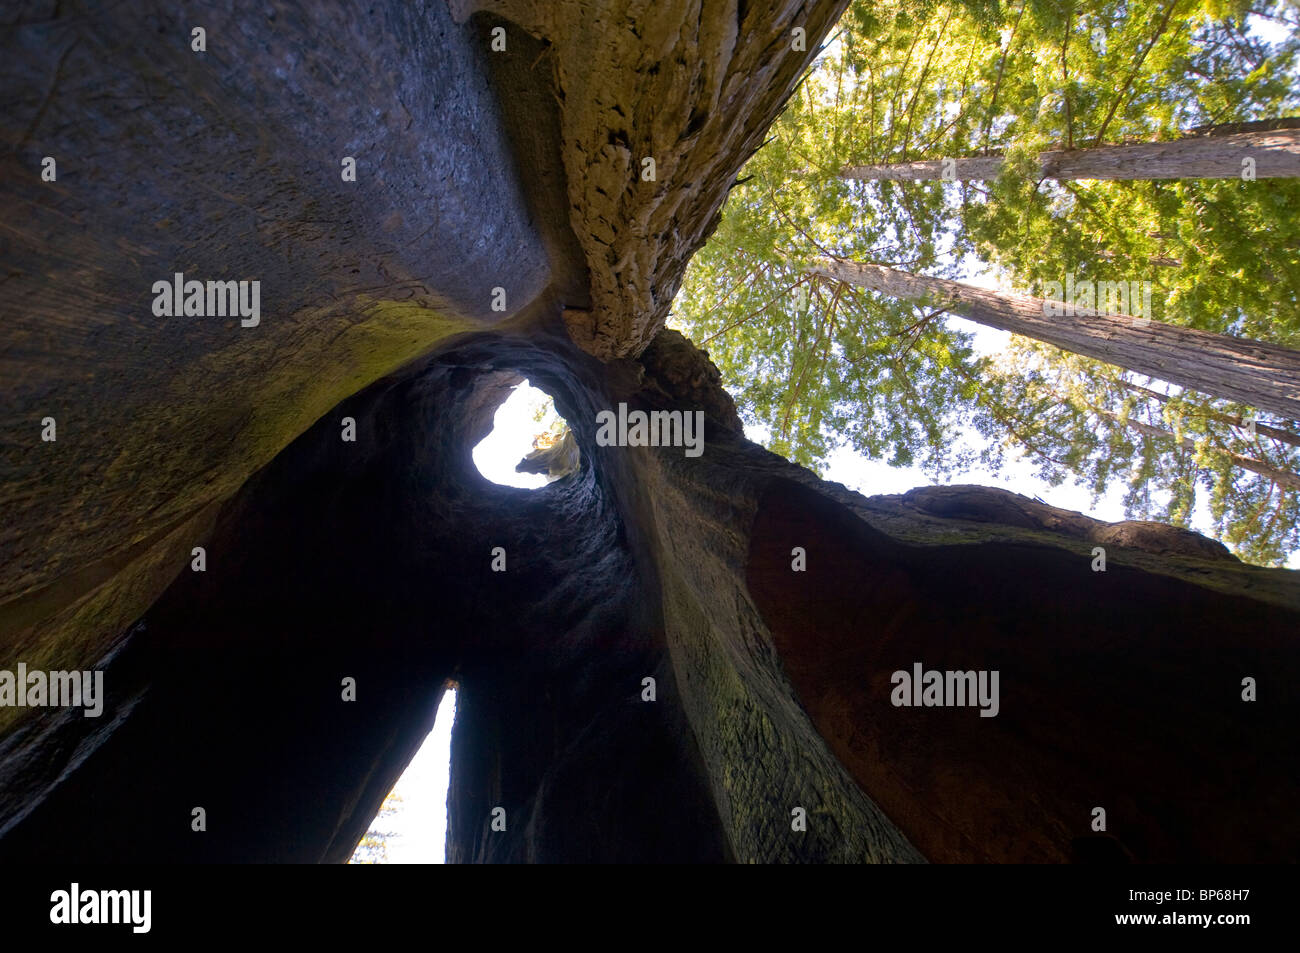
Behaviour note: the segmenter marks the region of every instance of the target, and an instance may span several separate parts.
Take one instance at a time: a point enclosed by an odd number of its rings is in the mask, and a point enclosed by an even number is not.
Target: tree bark
[[[981,324],[1014,333],[1213,396],[1236,401],[1294,420],[1300,420],[1300,350],[1122,315],[1100,314],[1095,309],[1073,308],[1072,316],[1049,315],[1049,306],[1060,307],[1061,303],[1015,294],[995,292],[944,279],[915,275],[875,264],[816,259],[813,273],[908,300],[924,301]]]
[[[1212,178],[1238,178],[1243,173],[1243,158],[1255,159],[1255,178],[1281,178],[1300,177],[1300,129],[1287,128],[1252,131],[1227,135],[1207,134],[1160,142],[1143,142],[1083,149],[1044,151],[1039,156],[1041,177],[1062,180],[1088,179],[1105,180]],[[995,179],[1000,173],[1005,157],[987,156],[846,167],[840,177],[865,181],[983,180]],[[945,163],[951,163],[949,175],[944,175]]]
[[[743,164],[755,153],[848,0],[808,3],[780,0],[745,3],[647,3],[631,0],[453,0],[450,6],[458,22],[480,13],[513,21],[542,42],[546,60],[528,73],[554,84],[547,92],[557,107],[559,180],[568,193],[550,201],[583,253],[586,269],[566,296],[565,325],[577,345],[603,361],[632,357],[644,348],[664,324],[693,252],[704,243]],[[598,43],[586,40],[609,21],[636,25]],[[797,27],[806,41],[796,46],[789,37]],[[654,103],[652,121],[640,111]],[[544,134],[525,123],[529,136]],[[549,188],[555,177],[538,177]]]

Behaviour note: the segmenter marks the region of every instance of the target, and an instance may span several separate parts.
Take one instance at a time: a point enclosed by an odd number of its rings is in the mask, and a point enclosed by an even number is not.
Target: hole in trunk
[[[557,413],[552,396],[523,380],[495,412],[493,430],[473,448],[472,456],[479,473],[493,483],[528,489],[538,489],[567,476],[579,469],[580,455],[576,441],[566,421]]]
[[[443,864],[445,859],[447,828],[447,801],[450,779],[451,734],[455,716],[456,694],[454,687],[449,687],[444,694],[435,717],[435,724],[388,795],[348,862],[352,864]]]

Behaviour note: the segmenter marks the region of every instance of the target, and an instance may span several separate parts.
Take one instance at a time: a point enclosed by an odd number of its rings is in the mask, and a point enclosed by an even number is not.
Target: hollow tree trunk
[[[1047,306],[1055,303],[1023,295],[995,292],[944,279],[920,276],[874,264],[818,258],[812,271],[817,274],[907,300],[927,301],[980,324],[1001,329],[1217,397],[1234,400],[1292,419],[1300,419],[1300,352],[1270,344],[1120,315],[1108,315],[1077,308],[1075,316],[1047,316]]]
[[[486,1],[420,4],[331,5],[269,0],[275,42],[244,13],[215,6],[204,18],[212,53],[191,53],[188,16],[157,0],[129,5],[30,5],[0,36],[0,86],[9,94],[0,207],[10,272],[0,292],[0,363],[12,384],[0,444],[0,665],[104,670],[104,718],[67,708],[0,708],[0,863],[31,873],[52,862],[340,861],[347,858],[424,736],[449,678],[458,683],[447,840],[450,861],[1290,860],[1300,845],[1295,693],[1266,691],[1249,707],[1234,701],[1238,673],[1264,671],[1279,685],[1300,682],[1300,585],[1293,574],[1241,565],[1220,544],[1169,526],[1101,523],[987,487],[939,487],[868,500],[750,444],[715,367],[676,332],[655,332],[689,253],[707,237],[727,188],[843,3],[651,4],[629,0]],[[579,470],[533,495],[488,484],[470,458],[510,385],[525,376],[552,392],[578,443]],[[148,319],[149,285],[181,268],[203,278],[250,275],[266,280],[263,323]],[[917,661],[1001,672],[1005,703],[995,719],[963,707],[919,711],[890,704],[890,673]],[[625,401],[639,410],[705,412],[707,450],[600,444],[595,414]],[[1115,834],[1098,836],[1088,821],[1093,804],[1112,805]],[[357,181],[337,177],[341,144],[356,143]],[[36,176],[43,156],[59,157],[58,189]],[[1108,572],[1090,570],[1093,545],[1110,547]],[[58,415],[58,443],[41,441],[37,424]],[[633,174],[641,158],[659,159],[654,183]],[[194,806],[203,806],[212,833],[190,828]],[[190,571],[193,546],[206,549],[206,571]],[[495,548],[509,554],[508,573],[490,567]]]

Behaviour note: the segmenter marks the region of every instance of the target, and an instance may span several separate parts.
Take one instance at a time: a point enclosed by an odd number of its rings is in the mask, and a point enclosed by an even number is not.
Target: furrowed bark
[[[1293,420],[1300,419],[1300,352],[1267,343],[1165,324],[1154,321],[1075,307],[1073,315],[1050,315],[1049,307],[1061,308],[1061,303],[1015,294],[999,293],[944,279],[916,275],[873,264],[819,258],[812,269],[817,274],[904,299],[935,304],[969,320],[1030,338],[1213,396],[1237,401]]]
[[[1040,177],[1061,180],[1111,180],[1213,178],[1238,178],[1243,173],[1243,160],[1249,157],[1255,161],[1255,178],[1288,178],[1300,176],[1300,129],[1282,128],[1223,135],[1209,134],[1158,142],[1143,142],[1084,149],[1046,151],[1039,154]],[[945,164],[950,163],[950,180],[990,180],[1001,174],[1004,156],[987,156],[846,167],[840,177],[865,181],[925,181],[943,179]]]

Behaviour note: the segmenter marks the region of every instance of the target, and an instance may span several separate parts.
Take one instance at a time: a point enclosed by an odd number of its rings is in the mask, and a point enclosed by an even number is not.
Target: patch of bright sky
[[[1252,14],[1247,19],[1248,32],[1264,42],[1271,44],[1276,44],[1287,38],[1291,31],[1286,25]]]
[[[380,820],[381,827],[393,833],[386,840],[388,856],[386,862],[392,864],[444,863],[446,838],[451,736],[455,713],[456,693],[450,689],[444,693],[436,714],[435,725],[399,779],[392,792],[402,798],[395,811]]]
[[[533,438],[548,429],[558,417],[549,396],[525,380],[516,387],[495,413],[493,431],[472,450],[472,457],[479,472],[494,483],[528,489],[536,489],[547,485],[546,475],[516,472],[515,467],[533,448]],[[539,410],[545,410],[540,421],[534,419]]]

